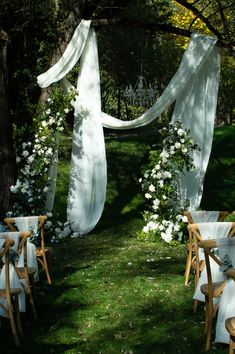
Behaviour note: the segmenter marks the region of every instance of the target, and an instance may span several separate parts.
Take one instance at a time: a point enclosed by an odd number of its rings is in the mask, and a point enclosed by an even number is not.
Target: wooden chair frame
[[[6,306],[0,303],[0,307],[3,309],[10,321],[11,328],[14,338],[16,346],[20,348],[20,341],[19,336],[23,336],[23,332],[21,322],[19,307],[19,299],[18,297],[22,290],[23,289],[10,288],[10,269],[9,271],[10,264],[10,260],[9,253],[10,249],[14,244],[14,240],[7,239],[4,243],[3,247],[0,252],[0,259],[5,258],[4,262],[5,266],[5,289],[0,289],[0,298],[6,298]],[[13,311],[14,308],[14,313]],[[14,315],[15,312],[15,317]]]
[[[187,253],[185,271],[185,286],[187,286],[189,285],[189,281],[190,273],[192,269],[196,270],[196,263],[194,246],[192,234],[189,228],[189,239],[187,245]],[[230,212],[225,211],[221,211],[219,212],[218,221],[224,221],[224,220],[229,213]],[[191,213],[187,211],[183,213],[188,219],[188,224],[194,224]]]
[[[40,264],[45,272],[48,284],[51,286],[52,282],[49,270],[49,259],[48,255],[49,251],[49,248],[45,246],[45,241],[44,226],[47,219],[47,215],[39,215],[38,218],[38,228],[40,236],[40,247],[36,247],[36,253],[37,259]],[[11,231],[16,231],[17,229],[15,225],[15,218],[5,218],[4,221],[8,226]]]
[[[217,248],[217,244],[216,240],[205,240],[197,242],[199,247],[204,249],[206,269],[207,271],[207,284],[203,284],[201,287],[201,291],[205,296],[206,318],[205,323],[206,345],[206,350],[210,349],[213,320],[215,317],[218,310],[218,304],[214,306],[213,298],[220,298],[222,294],[224,288],[226,284],[226,280],[222,282],[213,283],[212,279],[210,263],[210,258],[214,260],[219,266],[221,266],[221,262],[219,258],[213,253],[213,249]],[[228,235],[228,238],[234,237],[235,233],[235,224],[233,221],[231,229]],[[234,270],[228,270],[227,273],[230,277],[235,277]]]
[[[201,237],[198,224],[189,224],[188,227],[189,234],[191,235],[191,245],[193,245],[193,249],[194,255],[193,259],[191,262],[193,268],[195,272],[194,273],[194,286],[196,290],[201,271],[204,269],[205,265],[205,261],[199,259],[199,247],[198,242],[202,241],[202,237]],[[231,228],[228,237],[233,237],[235,234],[235,222],[231,223]],[[197,312],[198,300],[194,300],[194,312]]]

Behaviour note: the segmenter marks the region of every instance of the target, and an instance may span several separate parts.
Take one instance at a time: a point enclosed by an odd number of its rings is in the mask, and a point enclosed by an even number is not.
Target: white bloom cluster
[[[60,241],[59,240],[70,237],[74,238],[76,237],[80,237],[83,235],[77,230],[79,230],[79,226],[77,224],[76,226],[68,221],[64,223],[63,223],[59,221],[58,220],[54,226],[51,221],[47,221],[45,224],[45,228],[47,232],[51,232],[52,233],[51,242],[53,243],[57,243]]]
[[[167,242],[174,240],[181,240],[183,234],[181,230],[183,223],[182,217],[183,211],[186,207],[188,202],[180,200],[181,195],[180,190],[182,173],[186,170],[194,169],[192,156],[194,151],[198,149],[197,145],[194,142],[189,136],[189,132],[183,129],[181,122],[177,122],[174,126],[170,125],[168,130],[164,128],[164,133],[168,132],[163,142],[163,149],[157,158],[153,155],[152,160],[153,168],[145,171],[144,175],[139,180],[145,193],[145,197],[150,204],[150,211],[145,213],[145,218],[146,224],[143,229],[144,233],[158,234],[161,238]]]
[[[151,220],[144,226],[143,231],[144,233],[148,233],[152,231],[159,231],[161,237],[165,242],[170,243],[175,237],[177,235],[178,240],[181,240],[183,235],[182,231],[180,231],[181,227],[179,223],[171,221],[172,220],[163,220],[160,222],[158,222]]]
[[[15,185],[10,187],[15,202],[13,207],[14,215],[24,215],[31,213],[39,213],[44,211],[45,200],[51,180],[48,174],[50,166],[57,163],[58,137],[58,132],[62,132],[64,128],[66,114],[72,109],[71,103],[71,99],[74,98],[75,93],[71,93],[69,97],[63,95],[61,90],[57,88],[52,93],[52,97],[48,98],[46,104],[37,108],[37,115],[33,119],[33,126],[23,126],[20,131],[16,126],[15,136],[22,142],[15,141],[16,161],[18,168],[18,177]],[[27,140],[22,139],[27,135]]]

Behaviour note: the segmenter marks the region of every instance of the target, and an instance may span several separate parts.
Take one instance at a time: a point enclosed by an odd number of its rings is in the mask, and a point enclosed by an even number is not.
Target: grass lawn
[[[21,353],[26,354],[42,353],[113,354],[159,354],[178,353],[187,354],[204,352],[204,310],[202,305],[194,315],[192,302],[193,286],[186,288],[184,284],[185,245],[174,247],[160,241],[155,243],[144,242],[136,238],[136,232],[142,228],[143,222],[140,212],[144,207],[144,202],[137,180],[140,175],[140,166],[145,160],[149,142],[154,143],[153,135],[141,135],[140,141],[137,135],[126,137],[106,138],[109,181],[105,209],[99,224],[88,236],[74,239],[65,239],[58,244],[52,246],[51,263],[53,282],[51,288],[41,281],[39,288],[38,301],[39,320],[35,321],[30,318],[30,314],[22,318],[25,335]],[[217,131],[210,164],[206,178],[204,204],[205,208],[233,210],[232,197],[234,193],[234,141],[235,127],[231,127]],[[64,160],[60,167],[56,200],[56,212],[62,219],[65,215],[67,182],[69,166]],[[16,353],[8,323],[3,321],[0,333],[1,353]],[[208,353],[228,353],[228,347],[215,344]]]

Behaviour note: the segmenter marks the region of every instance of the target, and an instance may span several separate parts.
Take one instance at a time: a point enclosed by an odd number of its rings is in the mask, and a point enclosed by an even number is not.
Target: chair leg
[[[49,285],[53,284],[52,283],[49,271],[48,262],[48,257],[44,251],[42,255],[43,257],[43,261],[45,269],[47,280]]]
[[[30,288],[35,286],[30,284],[28,291],[29,298],[29,302],[30,302],[33,313],[35,319],[39,318],[38,317],[37,313],[34,299],[33,294],[32,288]]]
[[[19,306],[19,299],[17,294],[14,298],[14,305],[16,317],[16,320],[18,331],[21,337],[23,337],[23,331],[22,326],[20,313]]]
[[[205,335],[207,333],[208,323],[208,298],[209,297],[205,296],[205,322],[204,331]]]
[[[235,346],[235,337],[231,336],[230,337],[229,350],[229,354],[234,354]]]
[[[185,286],[188,286],[190,273],[191,268],[192,254],[191,250],[188,250],[188,253],[186,261],[185,277]]]
[[[12,331],[14,337],[15,343],[17,347],[20,347],[20,343],[18,335],[16,326],[11,304],[8,300],[7,302],[8,310],[8,314],[9,318]]]
[[[213,303],[210,302],[212,301],[208,301],[207,310],[207,323],[205,327],[206,333],[206,345],[205,349],[207,352],[210,348],[211,340],[212,331],[213,315]]]

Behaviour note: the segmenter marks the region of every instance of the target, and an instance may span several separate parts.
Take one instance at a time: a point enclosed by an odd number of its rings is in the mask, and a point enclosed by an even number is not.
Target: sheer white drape
[[[206,211],[203,210],[199,211],[190,211],[192,218],[194,223],[214,222],[216,222],[218,219],[219,215],[219,211]]]
[[[181,119],[185,127],[190,127],[192,135],[201,147],[201,151],[195,158],[196,168],[194,173],[187,176],[183,181],[182,198],[189,198],[191,211],[199,206],[202,194],[202,184],[211,149],[218,84],[218,75],[219,57],[218,50],[215,45],[217,39],[197,34],[193,34],[185,52],[178,70],[161,96],[151,108],[140,117],[131,121],[122,121],[100,112],[100,85],[96,37],[93,29],[87,30],[90,25],[90,21],[82,20],[75,32],[78,41],[76,45],[73,39],[57,64],[46,72],[38,77],[38,82],[41,87],[45,87],[52,83],[60,80],[66,75],[82,54],[82,66],[78,81],[79,97],[75,103],[75,118],[73,138],[72,167],[71,173],[68,206],[67,212],[68,220],[74,224],[74,229],[82,233],[87,233],[96,225],[102,213],[106,191],[106,181],[107,177],[103,133],[101,123],[105,127],[115,129],[132,129],[146,125],[154,120],[174,102],[176,102],[172,122]],[[82,38],[86,42],[85,49],[83,45]],[[68,81],[65,86],[69,87]]]
[[[16,227],[20,231],[29,231],[33,233],[31,234],[37,235],[38,233],[38,216],[32,216],[26,217],[28,216],[24,217],[16,217],[14,218]],[[36,256],[36,247],[28,238],[27,247],[27,261],[28,267],[36,268],[36,272],[34,277],[35,281],[39,281],[38,270],[38,264]],[[24,265],[24,250],[22,250],[17,265],[19,267],[23,267]]]

